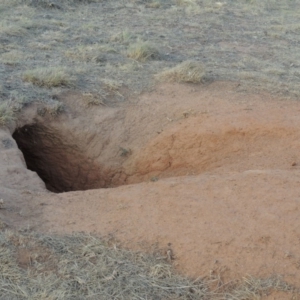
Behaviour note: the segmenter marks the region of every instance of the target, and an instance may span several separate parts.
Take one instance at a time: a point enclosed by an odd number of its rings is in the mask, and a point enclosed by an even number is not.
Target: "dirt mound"
[[[36,116],[30,120],[25,115],[13,136],[22,150],[29,168],[36,171],[46,171],[46,175],[41,176],[51,190],[60,192],[65,190],[74,192],[55,194],[44,191],[32,191],[29,185],[30,203],[23,192],[23,205],[37,208],[34,221],[28,211],[23,213],[23,221],[19,218],[15,224],[30,224],[44,231],[67,232],[78,231],[95,232],[103,235],[114,234],[126,247],[145,250],[155,244],[174,253],[173,263],[180,271],[193,277],[221,274],[225,281],[240,278],[248,274],[260,277],[268,277],[275,274],[294,284],[299,284],[299,216],[298,212],[300,188],[299,154],[300,138],[300,103],[271,98],[268,94],[248,95],[236,92],[237,84],[216,83],[205,86],[179,85],[166,85],[116,107],[103,107],[82,113],[82,97],[77,94],[66,94],[59,97],[69,109],[68,114],[55,121],[45,121]],[[16,184],[30,174],[27,169],[21,174],[14,175]],[[6,215],[13,222],[15,214],[9,212],[10,207],[16,207],[13,201],[7,205]],[[74,191],[100,187],[116,187],[83,191]],[[46,137],[51,137],[52,143]]]

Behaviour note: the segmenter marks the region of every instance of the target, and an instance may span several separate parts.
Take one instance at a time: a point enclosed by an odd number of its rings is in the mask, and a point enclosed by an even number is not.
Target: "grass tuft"
[[[13,51],[6,52],[0,55],[0,61],[5,64],[14,66],[21,62],[25,58],[23,53],[21,51],[15,50],[11,50]]]
[[[105,104],[102,97],[99,94],[97,95],[90,93],[83,93],[83,98],[86,107],[97,106],[101,105],[105,106]]]
[[[117,42],[128,45],[126,44],[130,43],[129,42],[134,36],[130,31],[126,30],[123,31],[113,35],[110,39],[111,42]]]
[[[14,113],[13,109],[9,106],[7,102],[0,104],[0,126],[4,126],[9,124],[10,122],[14,120]]]
[[[148,42],[142,41],[138,41],[135,43],[130,45],[127,53],[127,57],[139,61],[144,62],[151,59],[159,59],[160,55],[158,50],[152,45]]]
[[[65,107],[64,104],[58,101],[53,101],[53,103],[49,104],[45,107],[46,113],[54,117],[59,115],[65,111]]]
[[[122,86],[122,82],[120,82],[110,79],[104,79],[103,82],[104,88],[109,91],[112,92],[118,91]]]
[[[107,45],[96,44],[94,45],[89,45],[79,46],[76,48],[65,52],[65,56],[74,59],[81,61],[90,62],[100,63],[106,61],[105,56],[106,53],[116,53],[115,49]]]
[[[10,106],[13,112],[16,113],[20,112],[23,108],[32,102],[33,101],[23,93],[21,93],[15,90],[14,90],[10,93],[9,97],[11,105],[12,106]]]
[[[71,76],[67,73],[66,69],[61,67],[50,67],[48,68],[42,68],[26,71],[23,75],[22,79],[26,82],[30,82],[35,85],[42,87],[53,88],[51,87],[70,86],[72,83]]]
[[[200,83],[202,80],[205,74],[205,70],[202,64],[198,62],[192,61],[186,61],[170,69],[168,69],[156,75],[156,78],[161,81],[168,82],[189,83]]]
[[[16,24],[12,22],[10,22],[3,20],[5,21],[0,21],[0,34],[3,35],[18,37],[26,35],[27,32],[26,29],[21,26],[19,25],[21,24]]]
[[[154,2],[150,2],[145,5],[146,8],[151,8],[156,9],[160,8],[161,5],[159,1],[152,1]]]
[[[196,0],[176,0],[176,4],[179,6],[192,6],[196,4],[197,3]]]

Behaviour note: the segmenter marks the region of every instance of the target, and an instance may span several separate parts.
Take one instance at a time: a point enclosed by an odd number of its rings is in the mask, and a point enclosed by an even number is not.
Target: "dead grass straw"
[[[198,299],[207,293],[207,286],[202,282],[194,283],[173,273],[171,266],[164,259],[119,249],[118,247],[110,247],[98,238],[88,235],[78,234],[64,237],[12,232],[7,231],[0,234],[1,245],[0,250],[0,299],[104,299]]]
[[[192,281],[175,273],[171,266],[163,255],[149,255],[123,250],[94,236],[83,234],[77,234],[62,236],[40,234],[27,232],[18,232],[7,230],[0,232],[0,299],[54,299],[58,300],[79,299],[100,299],[105,300],[118,299],[178,299],[182,300],[205,299],[217,300],[226,299],[258,299],[262,295],[269,293],[273,290],[280,290],[289,293],[296,292],[293,288],[283,282],[278,278],[273,278],[261,280],[250,277],[245,279],[242,283],[234,285],[221,285],[219,279],[214,278],[205,281],[201,280]],[[208,290],[211,285],[218,286],[213,290]]]
[[[14,112],[12,108],[12,107],[9,106],[7,102],[0,104],[0,126],[4,126],[8,124],[9,123],[14,120]]]
[[[61,67],[50,67],[48,68],[40,68],[24,72],[23,77],[22,77],[25,82],[30,82],[35,85],[42,87],[47,87],[47,88],[63,86],[70,86],[72,82],[71,77],[65,69]]]
[[[151,59],[159,59],[159,51],[152,45],[149,42],[139,41],[129,46],[127,54],[127,56],[132,59],[139,61],[144,62]]]
[[[168,82],[189,83],[197,83],[201,82],[205,74],[205,70],[202,64],[198,62],[192,61],[186,61],[170,69],[168,69],[156,75],[156,77],[159,81]]]

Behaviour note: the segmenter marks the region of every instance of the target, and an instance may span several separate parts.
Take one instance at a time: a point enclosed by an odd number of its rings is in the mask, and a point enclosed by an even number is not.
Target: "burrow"
[[[17,128],[13,134],[19,148],[23,153],[28,169],[35,171],[44,182],[48,190],[55,192],[64,192],[93,189],[115,187],[126,184],[147,181],[155,181],[161,178],[179,176],[194,175],[208,171],[218,172],[224,170],[229,172],[266,168],[289,168],[291,159],[298,153],[297,147],[293,146],[299,139],[299,132],[293,128],[281,127],[262,124],[253,125],[241,119],[237,126],[225,123],[216,124],[208,120],[208,124],[199,126],[191,118],[191,123],[184,122],[175,124],[168,129],[145,142],[143,146],[137,147],[129,157],[121,157],[116,141],[122,134],[117,137],[107,129],[105,137],[100,133],[106,131],[102,128],[90,129],[89,137],[81,128],[72,136],[73,129],[71,124],[67,124],[68,131],[57,121],[55,126],[38,122]],[[97,153],[97,157],[90,151],[91,147]]]
[[[94,161],[83,152],[78,145],[77,141],[72,141],[67,137],[68,133],[60,132],[57,128],[46,126],[40,123],[34,123],[16,129],[12,135],[23,154],[28,169],[37,173],[44,182],[48,190],[56,193],[91,189],[104,188],[124,184],[125,177],[120,182],[120,176],[121,170],[112,170],[112,168],[104,166]]]

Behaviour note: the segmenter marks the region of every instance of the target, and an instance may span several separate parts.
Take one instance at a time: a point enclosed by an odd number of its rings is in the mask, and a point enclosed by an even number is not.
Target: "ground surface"
[[[114,163],[114,169],[124,176],[122,181],[115,181],[120,187],[54,194],[46,191],[37,175],[26,169],[14,142],[8,135],[2,138],[9,147],[3,146],[1,162],[7,162],[1,169],[3,173],[1,196],[5,201],[4,209],[0,210],[2,219],[11,225],[30,228],[47,233],[91,232],[105,236],[114,236],[126,248],[151,252],[154,246],[160,248],[166,254],[171,249],[173,264],[178,271],[193,278],[199,277],[221,276],[223,283],[250,275],[262,279],[279,274],[283,280],[295,286],[299,287],[299,216],[298,211],[300,190],[299,155],[299,102],[274,98],[267,94],[248,94],[236,92],[237,84],[220,82],[201,86],[168,84],[158,87],[151,94],[147,93],[116,109],[99,108],[91,113],[93,117],[88,120],[79,113],[78,104],[70,105],[69,98],[77,99],[74,94],[62,96],[60,100],[69,105],[70,115],[75,114],[77,119],[61,117],[59,124],[63,124],[58,139],[62,140],[72,132],[77,141],[84,141],[78,144],[87,161],[93,157],[94,164],[110,166]],[[111,114],[122,115],[119,125],[109,124],[114,137],[120,137],[116,142],[110,134],[110,143],[106,142],[105,129],[100,139],[96,123],[107,116],[107,109],[111,110]],[[117,145],[125,143],[123,139],[127,140],[131,148],[130,154],[123,158]],[[58,122],[44,119],[44,126],[53,130]],[[29,108],[24,115],[23,122],[32,117],[34,109]],[[69,164],[65,162],[53,160],[48,165]],[[94,156],[95,151],[101,147],[103,156]],[[127,139],[125,133],[132,130],[134,135]],[[92,137],[90,144],[83,143]],[[127,185],[143,181],[143,183]]]
[[[175,263],[186,274],[194,277],[208,275],[211,270],[222,269],[229,279],[247,275],[266,276],[273,274],[285,274],[285,279],[295,284],[299,282],[299,212],[299,149],[299,103],[276,100],[266,95],[248,95],[234,93],[235,85],[213,84],[206,87],[177,86],[171,85],[158,88],[156,92],[142,96],[138,103],[144,108],[149,104],[149,110],[134,107],[135,113],[142,119],[128,126],[143,128],[146,122],[148,130],[155,133],[154,138],[149,134],[143,145],[139,145],[144,132],[136,133],[131,141],[132,154],[122,165],[123,172],[128,174],[128,182],[147,181],[141,184],[109,189],[48,195],[42,218],[46,219],[43,226],[47,230],[64,232],[81,231],[94,231],[106,235],[112,233],[129,247],[138,248],[140,243],[145,243],[149,246],[156,243],[167,248],[170,242],[176,257]],[[154,118],[156,126],[162,125],[162,132],[158,134],[149,121]],[[192,114],[185,118],[179,114],[190,109]],[[123,124],[117,129],[123,132],[128,130]],[[163,125],[167,117],[172,120],[167,125]],[[182,175],[177,178],[161,179]],[[170,107],[166,116],[166,107]]]
[[[96,1],[2,0],[0,6],[0,125],[4,125],[0,132],[0,266],[1,270],[0,289],[5,299],[97,299],[100,292],[103,299],[145,299],[150,296],[166,299],[253,299],[297,299],[300,286],[299,221],[300,174],[299,59],[297,49],[299,42],[299,4],[295,1],[233,1],[221,2],[204,0],[120,1]],[[110,257],[95,250],[99,243],[85,234],[90,233],[118,241],[123,248],[151,253],[160,248],[160,255],[175,267],[175,272],[190,277],[193,281],[153,281],[153,272],[158,280],[172,277],[174,273],[164,264],[155,264],[118,276],[114,264],[121,266],[125,258]],[[203,64],[206,74],[196,83],[164,83],[155,75],[184,61]],[[148,279],[138,287],[126,282],[130,277]],[[214,282],[211,294],[201,286],[205,279]],[[111,263],[109,267],[94,262],[94,255]],[[83,236],[72,238],[64,236],[73,232],[84,232]],[[120,290],[114,291],[114,284],[108,287],[104,284],[114,279]],[[126,253],[133,265],[140,257]],[[151,53],[139,58],[144,46]],[[194,289],[194,279],[199,277],[201,284]],[[88,281],[98,277],[102,285]],[[12,233],[7,228],[24,231]],[[70,260],[77,267],[68,268]],[[10,274],[11,268],[16,268],[18,272]],[[177,292],[184,286],[186,293]]]
[[[34,101],[43,102],[50,114],[54,114],[61,109],[55,97],[62,90],[72,88],[84,94],[91,94],[107,104],[123,102],[127,97],[119,88],[124,85],[134,91],[141,91],[155,83],[153,76],[165,68],[171,67],[183,61],[194,60],[203,63],[207,72],[205,80],[238,80],[241,84],[240,89],[267,89],[272,92],[294,97],[299,97],[298,79],[300,75],[299,54],[296,49],[299,43],[299,2],[285,0],[241,1],[181,0],[148,1],[126,0],[103,1],[67,0],[59,3],[55,0],[3,0],[0,4],[1,29],[0,34],[0,96],[3,101],[7,101],[14,112]],[[142,42],[149,43],[160,53],[153,58],[142,61],[131,58],[132,49]]]

